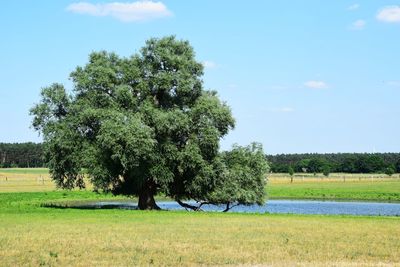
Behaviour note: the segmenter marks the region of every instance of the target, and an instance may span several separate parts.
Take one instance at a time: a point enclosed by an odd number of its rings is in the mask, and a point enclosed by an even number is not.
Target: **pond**
[[[274,213],[307,214],[334,215],[359,215],[382,216],[400,216],[400,203],[387,203],[365,202],[347,202],[325,201],[297,200],[270,200],[264,205],[260,206],[256,205],[246,206],[237,206],[230,210],[230,212],[264,213]],[[122,202],[109,201],[105,202],[98,202],[82,203],[78,205],[73,205],[69,207],[76,208],[103,209],[108,208],[131,209],[137,209],[137,203],[131,202]],[[165,201],[156,203],[164,210],[185,210],[180,205],[175,202],[169,201]],[[203,205],[202,208],[205,211],[222,211],[225,206]],[[189,202],[189,204],[196,204],[193,202]]]

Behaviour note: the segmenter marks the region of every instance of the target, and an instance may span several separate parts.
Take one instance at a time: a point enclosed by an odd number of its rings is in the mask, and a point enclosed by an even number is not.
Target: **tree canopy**
[[[195,60],[195,53],[189,43],[170,37],[148,40],[139,53],[127,58],[103,51],[90,54],[88,63],[83,67],[78,67],[70,74],[74,87],[70,94],[62,85],[57,83],[42,89],[40,102],[31,109],[34,128],[43,134],[45,157],[52,177],[60,188],[84,187],[84,174],[89,177],[96,190],[139,197],[139,209],[158,209],[153,197],[159,192],[174,199],[183,206],[197,208],[182,202],[186,200],[196,200],[200,206],[205,203],[226,204],[228,209],[233,204],[264,203],[265,174],[268,168],[261,146],[257,143],[246,147],[235,146],[230,152],[219,152],[219,141],[234,127],[235,121],[228,105],[219,99],[216,92],[205,90],[202,83],[203,65]]]

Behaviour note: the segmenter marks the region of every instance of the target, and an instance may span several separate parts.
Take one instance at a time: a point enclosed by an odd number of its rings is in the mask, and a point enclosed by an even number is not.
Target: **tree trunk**
[[[229,211],[230,207],[230,203],[228,202],[226,205],[225,211],[224,209],[223,212],[225,212]]]
[[[154,195],[156,194],[156,186],[153,181],[148,180],[143,184],[141,192],[139,194],[139,199],[138,206],[140,210],[160,210],[160,207],[158,207],[154,199]]]

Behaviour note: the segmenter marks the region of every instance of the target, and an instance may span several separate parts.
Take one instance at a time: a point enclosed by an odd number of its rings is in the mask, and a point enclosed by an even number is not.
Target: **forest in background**
[[[4,168],[17,167],[21,168],[38,167],[44,167],[45,165],[43,155],[43,145],[39,143],[25,142],[27,143],[0,143],[0,168]]]
[[[291,167],[294,172],[321,173],[323,172],[344,173],[384,173],[391,174],[396,172],[400,172],[400,153],[330,153],[326,154],[310,153],[304,154],[292,154],[266,155],[267,160],[269,161],[272,172],[279,173],[289,173]]]
[[[304,154],[291,154],[265,155],[273,173],[289,173],[291,168],[296,172],[316,173],[329,172],[358,173],[388,173],[393,172],[400,173],[400,153],[330,153],[326,154],[312,153]],[[34,167],[46,167],[43,154],[43,144],[28,142],[26,143],[0,143],[0,168],[4,168],[17,167],[21,168]]]

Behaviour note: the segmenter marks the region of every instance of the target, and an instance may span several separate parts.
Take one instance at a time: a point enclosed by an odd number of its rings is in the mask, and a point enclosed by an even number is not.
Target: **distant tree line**
[[[36,167],[43,167],[45,164],[43,158],[43,153],[42,144],[32,143],[31,141],[26,143],[0,143],[0,168],[21,167],[19,168]]]
[[[338,172],[349,173],[400,173],[400,153],[331,153],[329,154],[290,154],[266,155],[266,158],[270,164],[271,171],[275,173],[290,173],[292,169],[295,172],[320,173]],[[0,143],[0,167],[45,167],[42,144],[28,142],[30,143]]]
[[[270,163],[271,171],[277,173],[289,173],[292,169],[296,172],[319,173],[339,172],[348,173],[383,173],[392,174],[395,172],[400,173],[400,153],[333,153],[329,154],[291,154],[269,155],[265,156]]]

